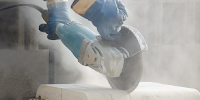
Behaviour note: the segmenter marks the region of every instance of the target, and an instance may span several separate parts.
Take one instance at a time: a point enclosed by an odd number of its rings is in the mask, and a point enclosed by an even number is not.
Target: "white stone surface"
[[[130,94],[131,96],[131,100],[200,100],[200,95],[199,91],[198,91],[195,89],[182,87],[167,85],[155,83],[140,83],[140,84],[136,90]]]
[[[196,90],[194,89],[181,87],[166,85],[156,83],[142,82],[141,82],[135,91],[130,94],[129,94],[125,91],[102,87],[96,86],[86,86],[74,84],[44,84],[39,87],[37,91],[36,97],[42,96],[41,97],[42,99],[49,100],[200,100],[200,93]]]

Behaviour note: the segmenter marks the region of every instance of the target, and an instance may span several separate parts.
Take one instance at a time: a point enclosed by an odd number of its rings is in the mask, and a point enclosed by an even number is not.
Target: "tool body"
[[[90,30],[90,29],[75,21],[71,21],[70,23],[59,23],[56,28],[56,32],[55,33],[66,47],[69,49],[82,65],[88,66],[93,69],[107,76],[108,81],[113,88],[118,89],[125,90],[130,93],[131,92],[135,89],[140,81],[142,72],[142,51],[148,49],[148,47],[141,33],[136,29],[132,27],[128,26],[122,26],[120,33],[121,33],[121,37],[115,40],[109,41],[111,40],[106,40],[99,35]],[[15,5],[1,9],[0,10],[1,11],[20,6],[29,6],[34,8],[41,12],[43,18],[46,23],[49,19],[49,15],[48,10],[44,10],[44,9],[36,5],[30,4],[17,4],[19,5]]]

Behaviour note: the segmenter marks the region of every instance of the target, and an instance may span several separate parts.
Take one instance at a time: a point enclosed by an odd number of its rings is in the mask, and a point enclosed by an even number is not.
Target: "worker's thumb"
[[[47,30],[48,32],[48,25],[46,24],[42,24],[39,26],[39,30],[42,32],[46,32],[48,35]]]

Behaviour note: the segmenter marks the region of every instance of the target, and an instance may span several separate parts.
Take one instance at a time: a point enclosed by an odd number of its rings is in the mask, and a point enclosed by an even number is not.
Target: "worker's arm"
[[[127,15],[127,12],[124,5],[118,0],[74,0],[74,3],[72,4],[72,8],[75,12],[79,14],[85,18],[91,21],[92,21],[93,25],[96,26],[99,33],[102,37],[109,40],[113,40],[120,37],[121,34],[119,32],[121,28],[121,26],[126,19]],[[49,39],[54,40],[53,36],[54,37],[57,38],[56,34],[54,34],[55,32],[56,27],[58,23],[67,23],[71,22],[71,21],[68,15],[67,6],[68,0],[47,0],[47,5],[49,13],[49,21],[48,21],[46,26],[49,26],[45,28],[43,27],[46,25],[41,25],[40,28],[41,31],[46,31]]]
[[[121,34],[118,32],[121,30],[121,26],[126,19],[127,15],[127,11],[125,7],[121,1],[119,0],[75,0],[71,7],[72,7],[73,10],[80,15],[89,20],[93,23],[94,26],[96,26],[98,31],[102,37],[109,40],[113,40],[120,37]]]
[[[63,23],[66,24],[71,22],[71,19],[69,18],[68,11],[68,0],[47,0],[47,6],[49,14],[49,19],[47,23],[48,24],[41,24],[39,27],[40,31],[45,32],[48,34],[47,38],[51,40],[55,40],[60,38],[55,34],[56,28],[56,27],[59,23]]]

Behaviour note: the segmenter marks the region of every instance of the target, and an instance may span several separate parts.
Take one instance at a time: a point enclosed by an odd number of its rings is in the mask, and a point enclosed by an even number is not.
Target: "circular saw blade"
[[[124,90],[130,93],[131,92],[137,87],[140,81],[142,74],[142,66],[143,68],[142,61],[142,50],[147,50],[148,48],[148,47],[141,33],[136,29],[132,27],[128,26],[122,26],[122,28],[120,32],[122,34],[120,38],[113,41],[112,42],[113,46],[117,48],[121,48],[122,47],[126,49],[129,53],[130,54],[129,58],[125,58],[123,67],[122,72],[119,77],[107,77],[108,81],[112,88],[123,90]]]
[[[142,60],[141,52],[132,57],[128,58],[125,59],[123,68],[122,72],[119,77],[107,77],[108,81],[112,88],[116,89],[128,91],[126,92],[131,93],[138,85],[140,81],[142,74],[142,65],[141,58]]]

